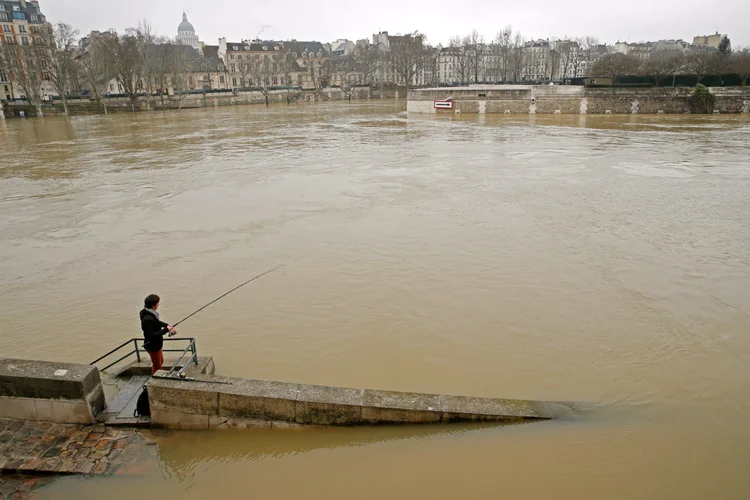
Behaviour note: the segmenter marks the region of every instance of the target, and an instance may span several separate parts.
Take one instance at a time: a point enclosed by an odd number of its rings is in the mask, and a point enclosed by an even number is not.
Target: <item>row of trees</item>
[[[519,32],[514,32],[511,26],[507,26],[488,44],[482,35],[475,30],[470,34],[462,36],[458,35],[451,38],[446,54],[451,56],[454,71],[460,83],[479,83],[483,81],[502,82],[523,80],[528,66],[533,63],[526,38]],[[598,55],[599,41],[593,37],[583,37],[574,39],[566,38],[552,41],[544,54],[544,70],[547,79],[559,78],[563,80],[571,76],[579,74],[593,62]]]
[[[619,53],[605,55],[598,59],[591,69],[591,76],[620,78],[626,76],[639,76],[652,78],[657,87],[665,78],[674,77],[678,75],[694,76],[699,84],[707,75],[736,74],[741,78],[744,87],[750,75],[750,49],[733,51],[726,44],[722,50],[696,50],[686,54],[680,51],[666,50],[657,51],[649,55],[648,59],[640,59],[632,56]]]

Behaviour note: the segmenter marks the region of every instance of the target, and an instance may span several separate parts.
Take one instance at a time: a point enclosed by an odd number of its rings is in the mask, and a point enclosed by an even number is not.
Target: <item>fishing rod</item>
[[[173,327],[177,326],[185,321],[208,307],[223,298],[253,281],[273,272],[285,266],[285,263],[279,266],[254,277],[250,279],[236,287],[210,302],[181,320],[174,324]]]

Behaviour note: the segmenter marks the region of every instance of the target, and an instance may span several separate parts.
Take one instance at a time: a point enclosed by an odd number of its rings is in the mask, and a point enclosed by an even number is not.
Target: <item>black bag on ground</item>
[[[144,385],[143,390],[139,396],[136,404],[136,408],[134,412],[134,417],[146,416],[150,416],[150,405],[149,401],[148,396],[147,386]]]

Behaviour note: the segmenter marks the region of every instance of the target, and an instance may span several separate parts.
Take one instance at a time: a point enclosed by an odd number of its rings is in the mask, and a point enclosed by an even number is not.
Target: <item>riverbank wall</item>
[[[659,114],[687,114],[692,112],[691,99],[695,89],[687,88],[587,88],[582,86],[485,85],[464,87],[421,89],[409,91],[407,99],[407,111],[411,113],[436,114]],[[750,87],[714,87],[709,90],[713,96],[713,113],[728,114],[750,114]]]
[[[141,97],[134,101],[126,97],[114,97],[104,99],[108,113],[207,108],[242,105],[265,105],[267,96],[269,104],[288,104],[339,101],[358,101],[405,98],[406,92],[402,89],[372,89],[367,86],[346,92],[338,88],[325,89],[318,91],[302,91],[272,90],[266,95],[259,91],[217,92],[176,96],[153,96],[149,99]],[[70,115],[81,115],[104,114],[104,107],[92,99],[73,99],[68,102]],[[6,119],[23,116],[32,117],[37,115],[37,109],[27,104],[4,104],[3,109]],[[60,101],[44,103],[42,110],[45,116],[57,116],[64,115],[64,108]]]
[[[148,384],[152,426],[173,429],[272,428],[375,425],[424,424],[441,424],[463,422],[488,422],[511,423],[559,418],[572,415],[572,407],[560,403],[506,399],[484,398],[319,386],[303,384],[210,376],[202,376],[200,382],[158,378],[158,374]]]

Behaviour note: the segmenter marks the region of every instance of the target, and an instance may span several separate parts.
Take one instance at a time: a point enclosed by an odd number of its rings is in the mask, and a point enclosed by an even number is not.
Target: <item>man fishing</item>
[[[144,345],[144,349],[149,353],[152,363],[152,375],[162,369],[164,361],[163,352],[163,336],[168,333],[171,336],[176,334],[174,327],[160,320],[159,313],[157,312],[160,302],[160,296],[152,294],[144,299],[144,309],[140,311],[141,325],[145,340]]]

